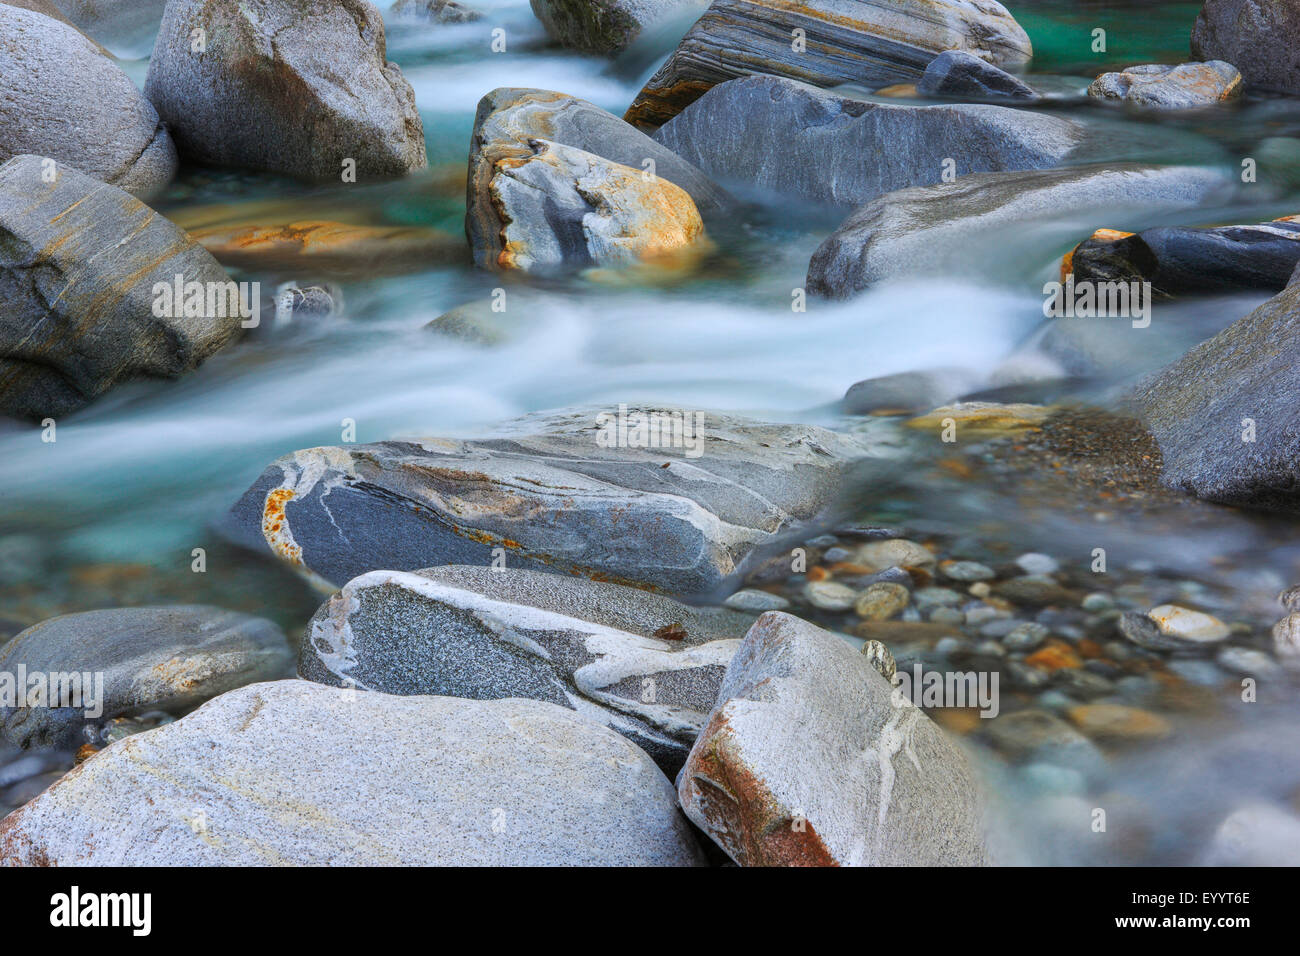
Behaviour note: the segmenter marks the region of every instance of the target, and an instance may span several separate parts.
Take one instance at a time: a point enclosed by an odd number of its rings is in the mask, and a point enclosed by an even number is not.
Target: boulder
[[[129,59],[148,57],[160,25],[168,0],[53,0],[54,4],[83,32],[108,48],[116,55]]]
[[[783,76],[824,88],[850,82],[872,89],[918,80],[934,56],[946,50],[964,50],[985,55],[998,66],[1018,66],[1028,61],[1033,53],[1028,36],[1001,4],[990,0],[874,0],[870,4],[852,0],[715,0],[704,15],[694,24],[668,59],[635,98],[624,118],[644,129],[661,126],[717,83],[752,74]]]
[[[483,202],[477,206],[490,217],[481,235],[485,245],[473,249],[476,264],[495,271],[518,271],[546,276],[596,267],[652,267],[671,273],[692,269],[709,249],[700,215],[689,195],[671,182],[575,148],[539,139],[530,141],[527,154],[499,161],[494,167]]]
[[[172,132],[181,154],[194,162],[277,172],[315,181],[340,180],[354,162],[356,182],[399,176],[427,165],[423,130],[411,87],[395,64],[387,62],[384,25],[378,10],[366,0],[172,0],[168,3],[150,65],[144,91]],[[192,31],[204,30],[205,51],[194,53]]]
[[[1162,109],[1184,109],[1205,107],[1239,97],[1244,89],[1241,75],[1232,64],[1215,60],[1205,63],[1190,63],[1173,66],[1152,64],[1129,67],[1121,71],[1102,74],[1088,86],[1088,96],[1094,99],[1124,103],[1139,107]]]
[[[691,866],[704,863],[700,849],[675,804],[672,786],[648,756],[624,738],[563,708],[531,700],[470,701],[453,698],[361,694],[288,679],[246,687],[218,697],[182,720],[117,742],[80,765],[34,801],[0,822],[0,865],[118,866],[303,865]]]
[[[947,50],[931,61],[916,84],[917,93],[926,96],[999,101],[1008,100],[1027,102],[1038,100],[1040,95],[1021,79],[994,65],[983,58],[965,50]]]
[[[76,28],[30,10],[0,3],[0,78],[6,94],[0,98],[0,164],[18,155],[35,154],[68,164],[89,176],[143,197],[159,191],[173,178],[177,165],[176,149],[157,112],[115,62]]]
[[[371,570],[411,570],[446,564],[487,566],[507,555],[509,566],[646,586],[679,593],[705,593],[739,572],[752,551],[786,529],[831,509],[848,466],[867,452],[855,439],[812,426],[770,424],[730,415],[633,406],[622,410],[588,407],[525,416],[485,440],[427,439],[299,450],[272,463],[227,515],[223,529],[236,540],[273,553],[338,585]]]
[[[182,307],[161,308],[156,283],[172,288],[179,274],[186,284],[200,282],[207,291],[235,288],[214,258],[168,221],[121,189],[98,182],[67,166],[52,166],[39,156],[19,156],[0,166],[0,300],[7,306],[0,314],[0,413],[35,418],[63,415],[84,405],[120,381],[139,376],[174,377],[192,369],[239,334],[241,320],[238,309],[207,308],[208,298],[188,316]],[[225,297],[213,306],[229,304]]]
[[[594,54],[618,53],[627,49],[647,27],[651,27],[663,20],[693,9],[703,12],[708,0],[530,0],[533,11],[552,39],[566,47]]]
[[[830,298],[847,298],[884,279],[930,275],[985,277],[991,269],[1032,256],[1047,240],[1046,227],[1066,228],[1072,219],[1095,218],[1099,209],[1123,210],[1128,217],[1199,206],[1227,196],[1233,187],[1229,177],[1215,170],[1198,167],[1155,167],[1129,163],[1031,172],[984,173],[961,177],[954,182],[895,191],[860,207],[814,252],[806,281],[809,291]],[[1022,229],[1032,222],[1035,230]]]
[[[1129,402],[1146,423],[1159,444],[1164,462],[1160,481],[1170,488],[1215,502],[1276,511],[1300,513],[1300,412],[1293,397],[1300,388],[1300,285],[1291,285],[1247,316],[1191,350],[1180,359],[1143,380],[1129,396]]]
[[[62,615],[30,627],[0,647],[0,702],[3,698],[4,676],[21,672],[52,682],[60,674],[83,675],[82,694],[103,695],[95,701],[101,712],[88,719],[84,707],[53,707],[44,701],[38,706],[0,707],[0,740],[25,748],[33,746],[67,747],[78,742],[78,733],[84,724],[154,710],[181,712],[222,693],[251,682],[287,676],[292,656],[282,630],[269,620],[207,606],[185,606],[117,608]]]
[[[298,676],[321,683],[401,695],[442,695],[474,699],[531,698],[569,708],[630,738],[670,774],[678,770],[712,706],[726,667],[751,619],[734,611],[728,636],[709,640],[709,630],[693,627],[694,609],[643,591],[534,572],[484,568],[452,568],[478,575],[479,589],[503,593],[503,598],[442,582],[437,569],[416,573],[375,570],[353,580],[321,607],[309,625],[299,661]],[[648,623],[662,621],[657,628],[620,629],[586,618],[607,616],[600,607],[607,598],[617,610],[612,617]],[[494,587],[491,577],[513,577],[515,584]],[[564,602],[575,592],[584,598],[568,609]],[[548,608],[526,603],[539,597]]]
[[[1198,60],[1223,60],[1236,65],[1249,86],[1300,94],[1300,8],[1291,0],[1207,0],[1194,25],[1191,40],[1191,54]]]
[[[485,95],[478,104],[468,160],[466,231],[476,263],[485,268],[495,268],[495,250],[501,250],[501,209],[492,183],[505,171],[535,158],[537,150],[532,144],[539,140],[574,148],[641,173],[653,170],[655,176],[683,189],[706,216],[727,206],[727,198],[702,172],[617,117],[581,99],[545,90],[500,88]],[[642,182],[642,187],[650,187],[653,182]]]
[[[1063,267],[1079,281],[1143,280],[1150,281],[1159,292],[1170,295],[1255,289],[1279,291],[1286,287],[1300,260],[1300,222],[1281,220],[1257,225],[1239,225],[1208,228],[1163,227],[1146,230],[1136,235],[1103,230],[1076,248]]]
[[[1059,165],[1083,139],[1083,128],[1070,120],[991,105],[910,106],[879,103],[823,91],[807,84],[772,76],[752,76],[716,85],[657,131],[654,139],[716,179],[736,181],[778,193],[823,202],[854,206],[900,188],[940,183],[952,160],[955,174],[1045,168]]]
[[[881,676],[868,657],[837,636],[782,612],[767,612],[753,625],[727,671],[715,706],[677,781],[684,812],[738,863],[745,866],[780,865],[979,865],[987,862],[978,782],[963,754],[925,714]]]

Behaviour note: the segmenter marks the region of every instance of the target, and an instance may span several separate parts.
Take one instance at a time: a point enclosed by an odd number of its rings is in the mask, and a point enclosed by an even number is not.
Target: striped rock
[[[413,570],[446,564],[489,566],[504,557],[510,566],[638,585],[679,593],[706,593],[743,570],[751,553],[783,531],[833,509],[847,469],[867,452],[855,439],[812,426],[771,424],[730,415],[631,406],[620,420],[616,408],[584,407],[528,416],[503,427],[495,437],[473,440],[428,438],[301,450],[273,462],[226,516],[222,530],[236,541],[274,554],[336,586],[371,570]],[[644,442],[633,429],[642,414],[655,416],[662,434],[671,420],[684,425],[682,436],[703,436],[689,448],[666,439]],[[619,421],[630,429],[621,437]]]
[[[0,413],[36,418],[61,415],[80,407],[121,381],[141,376],[175,377],[191,369],[233,339],[240,330],[240,315],[154,315],[156,282],[172,285],[179,274],[188,282],[210,283],[209,289],[228,288],[229,277],[207,252],[156,212],[118,188],[94,180],[66,166],[49,166],[40,156],[16,157],[0,167],[0,300],[7,306],[0,314]]]
[[[167,6],[150,63],[145,91],[172,132],[181,155],[196,162],[279,172],[310,180],[341,180],[347,160],[355,163],[356,182],[403,175],[427,165],[423,129],[411,87],[395,64],[387,62],[385,28],[378,10],[366,0],[171,0]],[[201,55],[191,51],[194,29],[204,29],[207,47]]]
[[[1001,4],[991,0],[731,0],[716,0],[632,102],[625,119],[647,130],[662,125],[717,83],[757,73],[788,77],[822,87],[854,82],[873,89],[917,81],[936,55],[951,48],[973,52],[1000,66],[1018,66],[1030,60],[1033,50],[1027,34]]]
[[[980,865],[987,862],[980,797],[976,778],[962,753],[926,715],[901,693],[896,693],[868,658],[837,636],[783,612],[767,612],[753,625],[728,669],[717,702],[678,779],[679,799],[687,815],[742,866],[799,866]]]
[[[130,79],[104,51],[74,27],[32,10],[0,4],[0,80],[5,92],[0,98],[0,163],[23,154],[38,154],[69,165],[89,176],[144,197],[158,191],[172,179],[177,166],[176,148],[153,106],[141,95]]]
[[[455,567],[414,572],[372,571],[351,581],[320,608],[308,627],[299,662],[299,677],[322,683],[401,695],[443,695],[475,699],[530,698],[569,708],[626,736],[645,750],[669,775],[678,770],[714,702],[727,665],[752,619],[733,611],[693,608],[642,590],[530,571]]]

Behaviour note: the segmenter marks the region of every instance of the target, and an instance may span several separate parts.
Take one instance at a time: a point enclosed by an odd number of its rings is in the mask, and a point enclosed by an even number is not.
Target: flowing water
[[[511,284],[527,307],[505,342],[487,348],[439,335],[424,327],[443,311],[490,296],[502,279],[457,263],[399,275],[365,277],[279,272],[238,274],[271,289],[286,281],[332,280],[344,290],[343,315],[259,330],[179,381],[129,383],[60,422],[54,444],[29,425],[0,424],[0,626],[23,626],[50,614],[118,603],[207,602],[265,613],[296,634],[321,598],[272,562],[224,546],[209,527],[271,460],[293,449],[339,443],[345,420],[354,421],[359,443],[404,435],[473,435],[520,413],[575,404],[647,401],[845,427],[836,404],[850,384],[875,375],[960,365],[996,385],[998,371],[1044,322],[1042,284],[1055,276],[1061,255],[1097,227],[1257,222],[1300,211],[1296,193],[1273,179],[1226,206],[1152,219],[1116,208],[994,236],[969,254],[981,265],[979,282],[938,279],[884,284],[846,303],[811,302],[804,314],[791,311],[791,291],[803,286],[809,256],[844,214],[735,188],[750,204],[743,222],[721,237],[716,259],[695,279],[647,288],[576,278],[531,295]],[[524,0],[499,0],[481,23],[442,25],[389,20],[388,51],[416,90],[431,168],[396,183],[315,187],[257,174],[187,169],[155,206],[180,222],[285,218],[430,225],[456,235],[463,229],[465,159],[477,100],[497,86],[541,87],[580,96],[619,115],[689,24],[662,30],[615,63],[551,47]],[[1269,703],[1193,723],[1159,751],[1116,760],[1102,785],[1047,787],[991,765],[1015,858],[1042,861],[1189,861],[1226,808],[1244,797],[1293,800],[1296,783],[1295,706]],[[1300,563],[1289,527],[1218,509],[1196,522],[1167,512],[1115,522],[1103,539],[1133,574],[1204,587],[1223,602],[1225,619],[1248,621],[1264,634],[1277,588],[1300,579]],[[1098,541],[1098,523],[1066,496],[1038,500],[1032,518],[1002,480],[976,472],[956,488],[930,482],[919,464],[881,495],[864,488],[863,517],[957,538],[980,527],[1012,554],[1039,549],[1082,567]],[[1100,71],[1140,62],[1181,62],[1199,3],[1024,1],[1008,4],[1035,42],[1034,82],[1076,94]],[[1254,99],[1206,114],[1160,119],[1061,105],[1056,111],[1095,126],[1114,150],[1101,158],[1212,163],[1236,169],[1244,157],[1275,154],[1282,138],[1300,136],[1300,110],[1294,102]],[[1132,372],[1157,367],[1251,310],[1266,294],[1157,302],[1151,328],[1132,344]],[[1057,817],[1077,801],[1092,807],[1098,787],[1130,804],[1161,806],[1166,815],[1124,853],[1063,836]],[[1290,751],[1290,764],[1233,750],[1248,769],[1225,778],[1219,764],[1228,734]],[[192,550],[209,551],[207,572],[191,573]],[[492,29],[505,28],[506,52],[491,52]],[[1096,28],[1106,29],[1108,53],[1091,52]],[[148,61],[123,63],[142,85]]]

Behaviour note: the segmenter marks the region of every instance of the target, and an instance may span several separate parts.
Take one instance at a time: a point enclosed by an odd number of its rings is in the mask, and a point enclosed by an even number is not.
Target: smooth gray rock
[[[1300,386],[1300,285],[1293,285],[1138,385],[1128,399],[1159,442],[1163,460],[1161,482],[1171,488],[1215,502],[1284,512],[1300,513],[1300,410],[1294,398]]]
[[[1139,107],[1162,109],[1186,109],[1206,107],[1239,97],[1245,89],[1241,75],[1232,64],[1215,60],[1205,63],[1190,63],[1177,65],[1149,64],[1129,67],[1121,71],[1102,74],[1088,87],[1088,96],[1094,99],[1123,103]]]
[[[804,83],[770,76],[753,76],[716,85],[655,133],[655,140],[715,178],[821,202],[854,206],[896,189],[941,183],[948,159],[955,163],[954,174],[1054,167],[1062,162],[1084,138],[1084,128],[1066,119],[990,105],[904,106],[872,102],[823,91]]]
[[[509,566],[643,585],[679,593],[705,593],[742,571],[747,555],[785,529],[832,509],[847,468],[867,451],[855,439],[812,426],[769,424],[728,415],[681,410],[692,429],[702,420],[703,443],[685,447],[629,447],[636,433],[618,447],[603,447],[604,435],[617,440],[618,409],[591,406],[527,416],[502,428],[493,439],[467,440],[433,438],[302,450],[272,463],[228,514],[222,529],[237,541],[274,553],[337,585],[370,570],[411,570],[446,564],[489,566],[503,554]],[[628,408],[624,422],[633,423],[638,413],[669,415],[675,410]]]
[[[231,281],[212,256],[174,225],[120,189],[96,181],[67,166],[49,167],[40,156],[18,156],[0,167],[0,303],[0,413],[33,418],[68,414],[121,381],[140,376],[174,377],[192,369],[239,334],[241,319],[236,308],[233,315],[155,316],[155,283],[174,284],[177,274],[213,290]]]
[[[824,87],[854,82],[871,89],[917,80],[934,56],[945,50],[958,49],[985,54],[997,65],[1019,66],[1029,60],[1033,51],[1027,34],[1001,4],[990,0],[813,0],[793,4],[779,0],[716,0],[691,28],[674,51],[636,97],[624,118],[643,129],[661,126],[716,84],[755,73],[782,76]]]
[[[726,667],[751,619],[729,611],[734,620],[726,636],[710,639],[707,631],[693,627],[694,609],[646,592],[536,572],[453,567],[480,588],[473,590],[438,581],[438,568],[416,573],[375,570],[353,580],[321,607],[309,625],[297,668],[300,677],[320,683],[400,695],[442,695],[474,699],[531,698],[569,708],[630,738],[670,775],[680,768],[713,703]],[[587,617],[640,625],[636,630],[620,629]],[[515,579],[495,589],[489,579],[496,575]],[[582,595],[573,608],[565,608],[566,597]],[[607,597],[613,613],[600,609]],[[663,621],[656,629],[644,625],[650,621]]]
[[[0,4],[0,80],[5,92],[0,98],[0,163],[22,154],[36,154],[67,164],[96,179],[113,184],[136,195],[147,196],[161,190],[172,179],[177,167],[176,149],[156,111],[116,63],[77,29],[34,11]]]
[[[552,39],[566,47],[594,54],[618,53],[628,48],[643,32],[664,20],[678,16],[692,10],[702,13],[708,5],[707,0],[530,0],[531,8]]]
[[[341,182],[347,159],[355,162],[356,183],[403,175],[427,165],[423,130],[412,89],[396,65],[386,61],[386,40],[382,16],[368,0],[169,0],[150,64],[145,92],[167,124],[182,155],[194,162],[284,173],[309,180]],[[205,29],[205,52],[192,52],[192,30]]]
[[[21,670],[49,681],[57,674],[102,675],[102,713],[87,718],[84,708],[39,706],[0,707],[0,740],[22,747],[74,745],[82,725],[153,710],[178,713],[243,684],[285,676],[290,672],[292,656],[283,631],[269,620],[208,606],[182,605],[106,609],[59,616],[34,625],[0,647],[0,683]]]
[[[767,612],[753,625],[728,669],[715,706],[678,779],[678,796],[687,815],[741,865],[980,865],[988,862],[978,782],[964,755],[921,710],[895,691],[867,657],[842,639],[807,622],[780,612]]]
[[[1192,56],[1199,60],[1225,60],[1238,68],[1249,86],[1300,94],[1300,8],[1291,0],[1207,0],[1194,25],[1191,40]]]
[[[1198,167],[1159,167],[1125,164],[1029,172],[984,173],[959,178],[956,182],[892,192],[860,207],[816,250],[810,262],[806,288],[828,298],[847,298],[884,279],[930,275],[983,277],[1001,264],[1034,254],[1048,239],[1045,226],[1058,225],[1063,235],[1072,220],[1106,220],[1106,210],[1127,217],[1199,206],[1229,196],[1232,186],[1230,177],[1216,170]]]
[[[348,692],[300,680],[252,685],[221,696],[180,721],[118,742],[81,765],[28,805],[0,822],[0,865],[120,866],[303,865],[692,866],[704,863],[700,849],[677,809],[671,784],[645,754],[624,738],[567,710],[532,700],[473,701],[442,697],[406,697]]]
[[[1039,99],[1039,94],[1021,79],[996,66],[979,56],[964,50],[948,50],[932,60],[916,84],[917,92],[925,96],[988,100],[1009,100],[1029,102]]]
[[[576,97],[544,90],[502,87],[485,95],[478,104],[468,159],[466,230],[476,263],[482,268],[494,268],[501,244],[502,219],[492,187],[501,169],[514,167],[536,154],[531,142],[538,140],[569,146],[639,171],[646,169],[646,160],[652,161],[655,175],[685,190],[705,217],[729,206],[728,198],[703,172],[614,115]]]

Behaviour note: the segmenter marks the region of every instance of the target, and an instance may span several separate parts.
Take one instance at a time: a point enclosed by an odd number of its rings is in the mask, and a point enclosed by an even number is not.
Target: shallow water
[[[724,236],[711,267],[695,279],[657,288],[617,287],[581,279],[550,285],[538,296],[507,284],[507,295],[526,305],[506,343],[488,348],[436,335],[424,326],[451,307],[485,298],[503,281],[461,264],[366,280],[327,274],[250,273],[268,292],[287,280],[330,280],[342,286],[346,304],[342,317],[261,330],[177,382],[127,384],[58,424],[58,441],[47,445],[29,425],[0,424],[0,528],[45,576],[9,584],[3,616],[26,625],[47,614],[105,604],[186,600],[255,609],[299,629],[319,597],[269,561],[227,548],[209,528],[271,459],[296,448],[339,443],[344,420],[354,420],[359,443],[405,435],[474,435],[522,412],[586,403],[649,402],[738,411],[769,418],[846,425],[835,406],[850,384],[875,375],[961,365],[997,385],[997,371],[1044,323],[1042,285],[1057,273],[1060,256],[1094,229],[1260,221],[1300,211],[1300,193],[1274,180],[1244,189],[1231,206],[1157,218],[1114,209],[994,236],[969,254],[982,264],[980,281],[932,280],[884,284],[847,303],[810,302],[807,313],[791,312],[791,291],[803,285],[809,256],[845,213],[736,190],[752,204],[743,224]],[[188,170],[156,206],[179,220],[205,206],[231,221],[259,215],[269,201],[296,217],[433,225],[455,235],[462,229],[464,164],[476,101],[495,86],[536,86],[574,94],[620,114],[687,25],[659,34],[616,64],[550,47],[525,0],[505,0],[482,23],[448,26],[389,20],[389,54],[414,86],[426,132],[431,170],[398,183],[312,188],[273,177],[218,171]],[[1163,515],[1101,522],[1069,500],[1039,500],[1032,522],[1004,483],[978,475],[952,488],[935,483],[919,464],[865,504],[862,519],[934,526],[951,535],[993,525],[983,539],[1080,563],[1100,541],[1135,575],[1162,573],[1220,589],[1229,613],[1263,628],[1277,587],[1300,580],[1300,560],[1287,527],[1225,510],[1193,523]],[[1079,91],[1096,72],[1137,62],[1181,60],[1198,3],[1040,1],[1009,4],[1036,44],[1035,71],[1057,75],[1059,89]],[[1253,101],[1192,116],[1159,120],[1067,105],[1055,109],[1104,133],[1111,150],[1104,158],[1213,163],[1235,168],[1268,138],[1300,136],[1300,105],[1274,100]],[[1154,757],[1119,762],[1110,785],[1164,805],[1169,817],[1136,859],[1186,862],[1216,820],[1178,781],[1230,727],[1294,727],[1295,705],[1272,705],[1199,725]],[[1260,293],[1156,304],[1152,325],[1134,343],[1134,372],[1155,368],[1242,316],[1267,296]],[[1060,805],[1009,773],[1000,779],[1003,807],[1037,807],[1009,840],[1026,860],[1097,862],[1089,846],[1042,835]],[[1246,794],[1286,797],[1296,749],[1273,783],[1239,782]],[[211,552],[206,574],[189,573],[192,548]],[[1108,30],[1108,53],[1090,52],[1095,27]],[[506,29],[507,52],[489,50],[494,27]],[[148,61],[124,64],[142,85]],[[1215,807],[1233,802],[1216,790]]]

